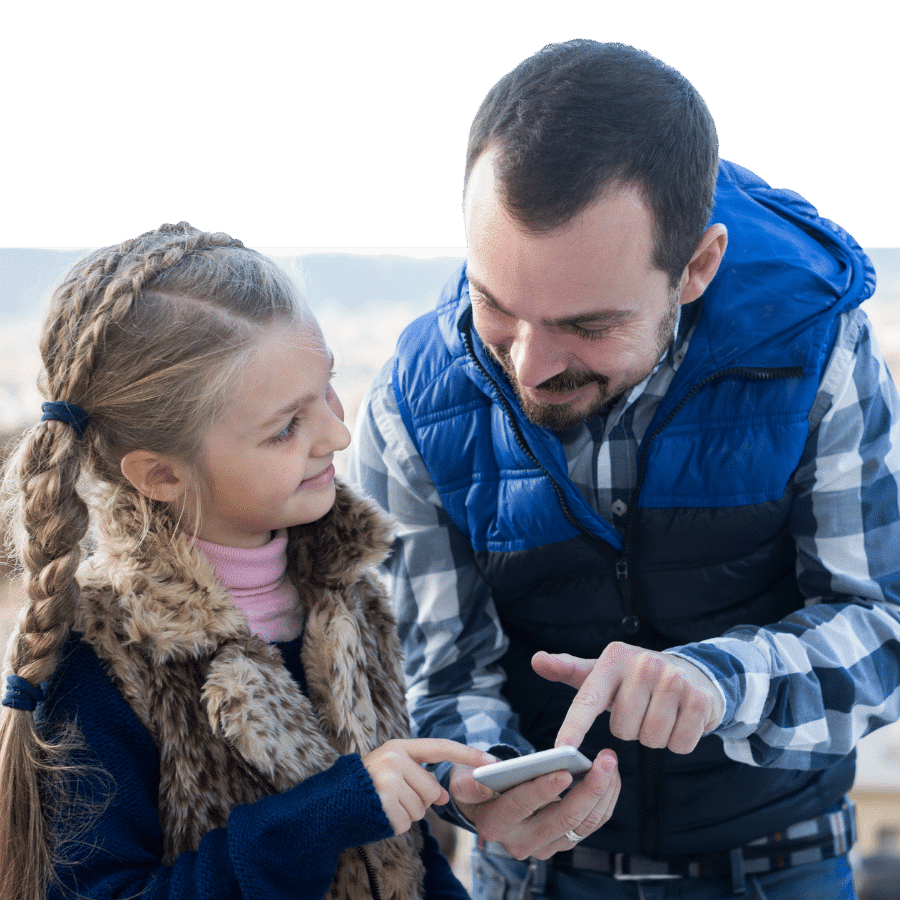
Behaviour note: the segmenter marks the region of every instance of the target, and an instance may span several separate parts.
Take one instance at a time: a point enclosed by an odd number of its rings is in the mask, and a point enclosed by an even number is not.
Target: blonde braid
[[[24,566],[25,603],[10,641],[5,667],[36,688],[48,679],[56,666],[59,649],[67,637],[79,594],[75,574],[81,558],[80,543],[88,527],[88,510],[75,488],[80,468],[80,451],[73,428],[61,422],[44,422],[35,427],[22,444],[13,461],[19,488],[19,513],[23,534],[17,551]],[[61,763],[63,745],[43,741],[36,732],[32,711],[4,708],[0,724],[0,896],[5,900],[37,900],[45,894],[54,851],[46,810],[48,767]]]
[[[13,671],[35,686],[47,680],[56,664],[55,652],[66,637],[78,595],[75,573],[80,562],[80,543],[88,528],[88,509],[76,490],[81,456],[78,439],[70,426],[60,422],[46,422],[36,426],[18,459],[18,475],[20,486],[20,514],[25,536],[18,549],[24,568],[24,586],[28,601],[20,618],[18,640],[10,647],[9,664]]]

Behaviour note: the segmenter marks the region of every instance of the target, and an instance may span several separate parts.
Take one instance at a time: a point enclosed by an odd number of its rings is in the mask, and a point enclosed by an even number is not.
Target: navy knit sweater
[[[393,833],[371,780],[358,755],[341,756],[333,766],[292,789],[234,809],[225,828],[209,831],[196,851],[182,853],[172,866],[162,866],[163,837],[158,818],[159,754],[151,738],[109,678],[91,647],[75,637],[68,641],[37,717],[42,728],[51,729],[56,723],[76,722],[85,744],[77,759],[93,768],[78,778],[76,790],[80,802],[60,829],[70,840],[64,851],[66,862],[57,869],[62,884],[51,888],[49,898],[112,898],[141,896],[142,900],[232,900],[318,900],[328,891],[341,851],[388,837]],[[423,826],[427,900],[465,900],[468,896]],[[280,645],[288,669],[302,687],[304,683],[299,640]]]

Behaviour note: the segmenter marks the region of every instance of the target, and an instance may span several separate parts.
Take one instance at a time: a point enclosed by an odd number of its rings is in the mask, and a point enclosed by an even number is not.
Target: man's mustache
[[[551,394],[562,394],[576,390],[588,384],[597,384],[605,388],[609,382],[609,378],[601,374],[592,372],[565,370],[537,385],[536,390]],[[515,370],[509,351],[504,348],[494,348],[493,352],[499,359],[513,382],[517,381]]]
[[[597,373],[587,372],[576,372],[564,371],[537,385],[536,390],[551,394],[563,394],[573,391],[590,384],[599,384],[602,388],[609,384],[608,377]]]

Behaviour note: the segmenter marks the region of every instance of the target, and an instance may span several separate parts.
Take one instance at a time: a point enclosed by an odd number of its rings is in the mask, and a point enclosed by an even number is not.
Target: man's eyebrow
[[[477,292],[482,295],[495,307],[502,312],[506,312],[495,298],[485,286],[480,283],[477,279],[472,277],[467,270],[466,276],[470,286],[474,287]]]
[[[555,318],[543,318],[541,323],[549,327],[567,327],[589,323],[601,326],[611,326],[624,323],[631,320],[635,314],[633,310],[614,310],[604,309]],[[496,309],[505,315],[511,315],[482,284],[467,273],[468,283]]]
[[[546,319],[542,320],[544,324],[553,327],[561,327],[591,324],[603,327],[607,327],[625,323],[631,320],[634,316],[634,312],[630,310],[602,310],[554,319]]]

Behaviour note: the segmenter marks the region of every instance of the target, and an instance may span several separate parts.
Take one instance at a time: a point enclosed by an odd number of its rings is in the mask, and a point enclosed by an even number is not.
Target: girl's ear
[[[121,460],[120,467],[123,475],[141,494],[149,499],[165,502],[171,502],[180,498],[184,495],[187,485],[187,473],[184,466],[158,454],[151,451],[136,450],[128,453]]]

